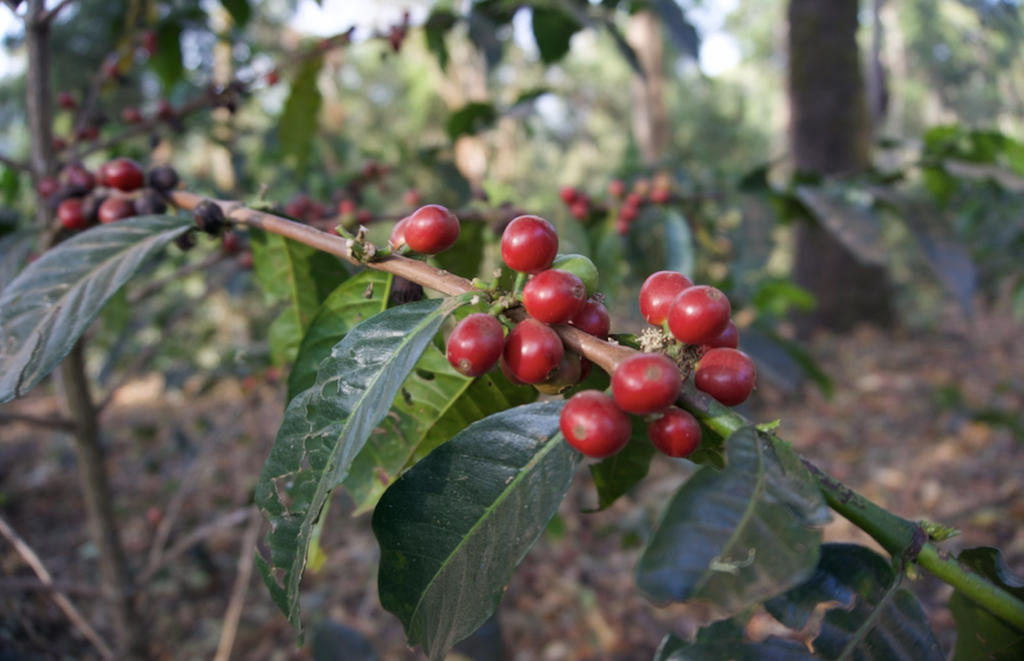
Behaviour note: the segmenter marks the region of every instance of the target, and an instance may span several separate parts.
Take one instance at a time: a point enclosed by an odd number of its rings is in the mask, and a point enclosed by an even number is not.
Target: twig
[[[59,416],[47,417],[42,417],[18,413],[4,413],[0,412],[0,424],[23,423],[65,431],[74,431],[75,427],[75,423],[71,420]]]
[[[46,23],[52,22],[60,12],[62,10],[68,5],[76,0],[61,0],[58,4],[51,9],[42,13],[37,20]]]
[[[54,587],[52,577],[34,550],[0,517],[0,532],[14,547],[19,554],[34,571],[42,583],[49,587],[53,588],[53,596],[54,600],[68,618],[90,642],[105,659],[114,659],[114,654],[112,650],[84,618],[74,605],[70,601],[65,594]]]
[[[229,661],[237,632],[245,597],[250,580],[254,561],[253,549],[257,542],[262,522],[262,519],[257,508],[251,507],[249,511],[249,524],[245,532],[241,545],[236,578],[225,617],[224,625],[216,654],[213,661]]]
[[[4,165],[9,168],[31,173],[33,170],[30,164],[22,162],[0,155],[0,164]]]
[[[155,573],[157,567],[160,566],[162,553],[175,523],[187,497],[190,493],[200,474],[200,468],[206,466],[205,458],[215,449],[230,427],[236,423],[239,410],[228,415],[224,423],[214,428],[201,445],[200,453],[193,458],[179,482],[178,488],[173,495],[165,508],[163,517],[155,532],[153,541],[150,547],[144,574]]]
[[[249,516],[250,507],[246,506],[238,509],[211,522],[200,526],[184,537],[179,540],[164,553],[158,565],[151,570],[148,568],[139,575],[138,580],[140,584],[147,582],[164,566],[186,552],[196,544],[205,539],[220,529],[230,527],[242,522]]]

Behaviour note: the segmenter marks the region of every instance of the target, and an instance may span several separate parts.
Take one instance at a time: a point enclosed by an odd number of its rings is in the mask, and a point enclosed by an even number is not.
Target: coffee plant
[[[44,123],[33,129],[33,163],[19,164],[35,181],[41,232],[30,234],[38,252],[27,261],[23,231],[2,239],[0,283],[0,404],[24,395],[60,366],[83,464],[91,465],[90,516],[98,530],[113,524],[82,356],[83,338],[104,307],[159,254],[190,249],[201,235],[223,242],[220,256],[254,269],[265,294],[281,311],[268,331],[271,351],[287,365],[287,408],[253,496],[267,525],[253,558],[267,589],[302,641],[301,585],[333,491],[345,487],[362,511],[369,511],[381,554],[377,585],[382,606],[401,620],[410,644],[437,660],[493,616],[514,571],[552,519],[583,462],[590,468],[602,510],[643,480],[655,453],[689,459],[700,467],[669,499],[635,567],[636,589],[655,604],[699,602],[716,620],[689,641],[667,634],[654,659],[942,659],[943,655],[921,606],[902,581],[924,569],[954,587],[950,604],[958,627],[957,659],[1012,659],[1024,654],[1024,580],[1010,571],[995,548],[970,549],[953,558],[939,544],[956,532],[937,523],[907,521],[875,505],[802,458],[777,433],[778,422],[750,420],[734,410],[757,387],[756,359],[744,352],[727,291],[691,280],[693,255],[674,253],[690,230],[669,177],[611,182],[605,201],[568,187],[558,193],[580,227],[619,251],[596,259],[560,249],[559,230],[534,209],[461,214],[409,190],[398,222],[375,244],[367,235],[382,219],[358,206],[359,191],[391,173],[372,161],[329,202],[299,194],[285,205],[214,198],[194,192],[170,165],[143,166],[120,155],[89,169],[79,159],[102,150],[92,108],[107,79],[124,75],[131,59],[126,52],[110,57],[84,101],[64,91],[51,101],[46,84],[29,84],[33,102],[80,113],[72,134],[60,139]],[[109,137],[111,146],[207,108],[234,110],[253,89],[295,72],[294,90],[308,84],[310,63],[350,42],[348,33],[321,41],[295,61],[258,76],[211,87],[183,106],[161,101],[149,115],[129,105],[122,109],[123,133]],[[618,331],[605,297],[629,288],[615,265],[645,208],[664,207],[665,265],[631,293],[649,327],[638,336]],[[759,605],[795,632],[825,610],[811,646],[779,638],[747,640],[744,619]],[[890,557],[853,544],[822,544],[822,528],[835,511],[875,538]],[[143,654],[130,593],[121,593],[117,645],[127,654]],[[104,581],[118,590],[129,584],[122,550],[101,531]],[[37,40],[59,11],[30,0],[25,20]],[[125,48],[155,56],[164,45],[145,28]],[[447,31],[457,16],[435,12],[426,27],[430,47],[444,55],[431,31]],[[398,52],[410,27],[408,17],[382,37]],[[482,255],[496,227],[501,261],[484,268]],[[536,6],[534,20],[564,19],[559,10]],[[808,206],[822,199],[802,187],[795,192]],[[297,125],[286,138],[312,140]]]

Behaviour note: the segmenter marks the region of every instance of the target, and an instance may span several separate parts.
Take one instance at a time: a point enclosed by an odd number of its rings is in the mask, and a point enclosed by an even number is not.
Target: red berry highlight
[[[134,216],[136,214],[133,201],[129,199],[112,196],[106,199],[100,206],[97,214],[100,222],[106,224]]]
[[[668,316],[669,310],[676,297],[684,290],[693,286],[692,280],[685,275],[672,271],[659,271],[648,277],[641,288],[639,296],[639,305],[642,316],[652,325],[660,326]]]
[[[636,354],[622,362],[612,375],[611,384],[613,396],[619,407],[628,412],[641,415],[663,411],[673,404],[680,392],[682,383],[680,374],[674,362],[663,354]]]
[[[389,240],[392,246],[396,249],[406,244],[405,234],[408,223],[409,217],[405,217],[396,223],[392,230]]]
[[[735,406],[745,401],[754,388],[756,380],[756,371],[753,361],[743,352],[729,348],[715,348],[708,351],[698,362],[696,366],[694,379],[696,387],[726,406]]]
[[[600,302],[590,298],[585,303],[581,311],[567,323],[585,332],[601,339],[607,339],[610,331],[610,315],[606,307]]]
[[[739,342],[739,338],[738,329],[735,323],[730,319],[726,327],[719,336],[705,345],[707,349],[716,348],[730,348],[734,349],[738,348]]]
[[[560,415],[560,428],[567,443],[586,456],[594,458],[603,458],[616,454],[628,444],[632,431],[629,416],[617,406],[612,398],[597,390],[580,392],[568,400]]]
[[[105,164],[103,168],[104,177],[108,185],[126,192],[131,192],[143,186],[145,177],[142,168],[133,160],[126,158],[117,158]]]
[[[670,331],[676,339],[687,344],[704,344],[715,340],[727,327],[731,313],[731,306],[727,297],[716,288],[705,285],[698,285],[684,290],[672,303],[667,319]]]
[[[564,357],[564,348],[560,338],[551,327],[534,319],[526,319],[515,327],[506,338],[503,354],[504,359],[512,373],[519,381],[529,384],[537,384],[546,380]]]
[[[453,212],[440,205],[427,205],[419,209],[409,216],[405,231],[406,242],[411,249],[422,254],[431,255],[442,252],[452,247],[458,239],[460,228],[459,220]]]
[[[667,456],[678,458],[685,458],[694,452],[700,444],[702,436],[702,430],[696,418],[688,412],[672,406],[666,411],[662,417],[648,424],[648,435],[654,447]]]
[[[57,210],[58,216],[64,228],[71,231],[76,231],[86,229],[89,225],[87,217],[83,209],[83,202],[82,198],[68,198],[61,202]]]
[[[539,321],[551,324],[567,322],[581,312],[587,300],[585,285],[579,277],[567,271],[550,269],[535,275],[523,288],[523,303],[528,313]]]
[[[501,252],[503,261],[513,270],[521,273],[536,274],[549,268],[557,255],[558,247],[558,236],[552,224],[543,218],[531,215],[524,215],[513,219],[505,229],[501,241]]]
[[[469,377],[477,377],[491,370],[501,357],[505,340],[503,326],[497,318],[485,313],[474,313],[459,322],[448,338],[446,354],[449,362],[458,372]]]

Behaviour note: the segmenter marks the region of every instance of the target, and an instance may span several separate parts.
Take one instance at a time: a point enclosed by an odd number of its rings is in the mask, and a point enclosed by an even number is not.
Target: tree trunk
[[[631,87],[633,135],[645,164],[649,166],[655,165],[671,141],[671,127],[664,97],[665,76],[664,71],[664,49],[661,25],[651,11],[641,11],[632,16],[625,37],[635,52],[644,76],[634,74]]]
[[[856,38],[858,23],[858,0],[789,0],[789,53],[792,150],[797,171],[825,176],[858,171],[869,166],[870,126]],[[806,335],[817,328],[846,332],[862,321],[888,327],[894,320],[885,268],[862,264],[823,227],[806,221],[797,227],[794,281],[817,296],[817,308],[795,318],[799,334]]]

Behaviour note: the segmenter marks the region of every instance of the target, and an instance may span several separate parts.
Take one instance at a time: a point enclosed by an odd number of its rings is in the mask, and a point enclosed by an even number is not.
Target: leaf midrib
[[[456,556],[461,548],[468,542],[482,525],[515,490],[516,485],[520,483],[531,470],[556,447],[563,437],[560,431],[548,439],[544,447],[531,458],[519,471],[513,480],[507,484],[500,496],[485,512],[463,537],[459,543],[450,553],[423,590],[410,617],[410,627],[415,623],[420,608],[432,587],[449,565],[452,558]],[[410,638],[410,643],[414,642]]]

